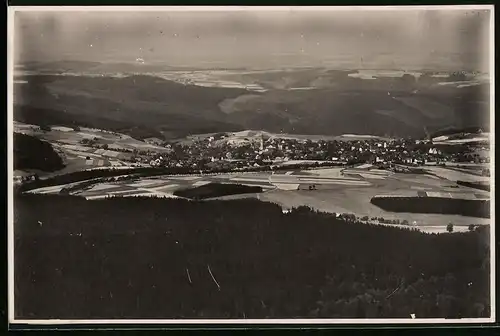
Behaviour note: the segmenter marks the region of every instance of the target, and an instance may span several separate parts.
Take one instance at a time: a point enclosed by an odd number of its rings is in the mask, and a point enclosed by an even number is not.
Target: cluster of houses
[[[312,160],[328,162],[336,162],[340,164],[361,163],[370,163],[379,165],[392,164],[422,165],[427,163],[460,162],[487,162],[488,158],[475,156],[468,156],[463,153],[449,153],[430,143],[418,143],[414,140],[406,139],[383,140],[379,139],[367,139],[350,141],[336,140],[322,140],[316,141],[305,139],[284,139],[276,137],[252,137],[235,140],[227,139],[222,135],[196,139],[188,145],[169,144],[170,153],[157,154],[150,161],[151,166],[173,166],[182,167],[234,165],[240,167],[257,166],[269,163]]]

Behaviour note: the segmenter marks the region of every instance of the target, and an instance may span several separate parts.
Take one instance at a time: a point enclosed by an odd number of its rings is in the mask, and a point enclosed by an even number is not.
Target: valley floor
[[[246,198],[254,198],[279,204],[286,210],[305,205],[322,212],[354,214],[360,218],[366,216],[370,219],[374,217],[401,221],[406,220],[412,227],[431,232],[446,232],[446,227],[450,222],[456,227],[455,232],[466,230],[470,224],[477,225],[488,225],[491,219],[442,214],[402,213],[388,212],[370,203],[371,197],[388,195],[409,196],[413,197],[432,196],[459,198],[489,198],[490,193],[458,185],[452,181],[432,175],[395,173],[371,169],[367,167],[357,169],[329,168],[313,170],[281,172],[277,174],[267,173],[236,173],[212,175],[161,176],[95,184],[89,187],[75,190],[71,194],[83,197],[90,200],[100,199],[112,196],[153,196],[177,198],[174,194],[175,190],[197,187],[210,183],[228,183],[263,187],[263,193],[223,196],[215,199],[224,200]],[[57,194],[64,186],[36,189],[28,192],[32,193]],[[467,179],[466,173],[453,171],[454,176],[461,174],[463,178]]]

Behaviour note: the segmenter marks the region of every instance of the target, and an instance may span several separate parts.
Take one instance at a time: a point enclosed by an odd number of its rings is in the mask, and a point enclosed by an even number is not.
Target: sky
[[[278,11],[241,10],[237,11],[176,11],[162,10],[150,12],[54,11],[15,12],[14,51],[16,62],[72,60],[95,61],[134,62],[138,57],[148,62],[161,62],[174,66],[206,66],[272,68],[295,66],[323,66],[342,68],[363,68],[410,69],[439,68],[468,69],[484,71],[488,68],[489,51],[489,12],[484,10],[379,10],[375,11],[359,10],[290,10],[285,7]]]

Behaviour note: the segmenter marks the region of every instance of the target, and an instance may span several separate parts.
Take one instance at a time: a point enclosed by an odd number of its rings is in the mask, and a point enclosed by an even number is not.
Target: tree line
[[[464,199],[440,197],[374,197],[369,201],[373,204],[387,211],[398,212],[423,213],[449,214],[475,217],[486,218],[490,218],[490,200],[478,199]]]
[[[232,195],[248,193],[259,193],[263,191],[263,188],[259,186],[251,186],[238,184],[222,183],[211,183],[193,188],[181,189],[174,191],[174,196],[178,196],[196,200]]]

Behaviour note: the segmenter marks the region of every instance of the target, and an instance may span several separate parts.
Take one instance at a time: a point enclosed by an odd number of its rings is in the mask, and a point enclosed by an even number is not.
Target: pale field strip
[[[359,178],[344,176],[344,175],[336,177],[321,176],[307,175],[298,175],[300,174],[296,175],[290,176],[290,178],[297,178],[299,179],[303,178],[307,178],[316,180],[321,181],[338,181],[340,180],[345,181],[349,181],[353,180],[354,181],[359,180]],[[355,173],[358,174],[360,173]]]
[[[157,190],[161,188],[167,187],[172,185],[173,186],[178,186],[178,184],[174,183],[171,182],[173,181],[157,180],[159,181],[155,184],[153,184],[146,186],[141,187],[143,188],[145,187],[152,190]]]
[[[102,154],[105,156],[116,158],[117,157],[122,153],[118,152],[109,150],[107,150]]]
[[[85,197],[89,197],[103,195],[111,195],[115,192],[118,192],[118,194],[123,193],[131,192],[135,192],[138,190],[134,189],[127,189],[127,190],[116,188],[111,188],[106,190],[90,191],[88,191],[90,190],[77,192],[74,194]]]
[[[190,181],[200,179],[202,178],[199,176],[181,176],[175,177],[177,176],[173,176],[168,179],[177,180],[183,180]]]
[[[87,157],[87,156],[95,158],[99,158],[102,157],[91,152],[85,152],[77,151],[73,150],[65,149],[66,152],[73,155],[78,156],[83,156]]]
[[[54,192],[58,192],[62,189],[66,187],[70,187],[80,184],[78,183],[82,183],[79,180],[78,182],[74,182],[66,184],[61,185],[51,186],[34,189],[25,192],[28,193],[37,193]]]
[[[65,132],[69,132],[73,131],[73,129],[68,127],[60,126],[54,126],[56,127],[52,127],[51,129],[56,131]]]
[[[111,192],[107,194],[114,195],[119,195],[120,197],[137,196],[161,196],[171,198],[178,198],[178,197],[168,192],[160,192],[159,190],[140,188],[135,189],[137,190],[130,190],[118,192]]]
[[[139,182],[135,183],[124,183],[120,184],[121,186],[135,188],[142,188],[153,189],[160,188],[164,186],[169,185],[169,183],[158,181],[160,182],[152,182],[146,183],[148,182],[143,183]]]
[[[377,174],[368,174],[360,173],[359,175],[364,178],[369,179],[383,179],[387,178],[385,176],[381,176]]]
[[[455,181],[459,180],[475,182],[479,181],[480,182],[489,182],[491,177],[480,176],[469,174],[465,172],[461,172],[454,170],[438,167],[429,167],[425,168],[438,176],[450,180]]]
[[[427,233],[441,234],[445,234],[449,233],[446,225],[434,226],[426,226],[412,225],[390,224],[375,222],[370,222],[370,224],[375,225],[379,225],[399,228],[411,230],[415,229],[422,232]],[[465,232],[469,231],[468,226],[459,226],[455,225],[453,228],[453,232]]]
[[[96,137],[101,139],[104,137],[101,135],[96,133],[82,132],[77,132],[77,136],[78,135],[81,137],[92,138]]]
[[[70,144],[63,144],[65,145],[61,145],[61,147],[72,150],[84,152],[88,151],[92,151],[94,149],[85,146]]]
[[[365,170],[359,169],[348,169],[350,168],[343,170],[342,172],[346,174],[368,174],[372,175],[389,176],[394,175],[394,172],[384,171],[386,170],[370,169],[363,169]]]
[[[93,159],[95,160],[86,160],[86,165],[92,165],[97,166],[102,168],[105,167],[105,161],[101,159],[96,159],[98,160]]]
[[[368,169],[374,166],[371,164],[362,164],[362,165],[355,167],[358,169]]]
[[[103,199],[107,197],[109,197],[109,195],[105,194],[100,194],[102,195],[85,196],[83,197],[87,200],[94,200]]]
[[[427,191],[426,194],[428,197],[432,197],[449,198],[453,198],[452,194],[448,192],[439,192]]]
[[[40,188],[36,189],[27,191],[27,193],[39,194],[43,194],[58,193],[67,185],[57,185],[59,186],[55,186]]]
[[[115,162],[119,162],[121,165],[122,166],[113,167],[116,169],[122,169],[124,170],[129,169],[133,169],[138,167],[136,167],[127,165],[127,163],[117,161]],[[125,175],[128,176],[130,175]]]
[[[463,168],[457,167],[451,167],[447,169],[453,170],[459,172],[464,172],[462,173],[478,176],[482,176],[477,170],[472,167]]]
[[[192,186],[197,187],[209,184],[211,183],[208,181],[198,181],[192,184],[194,185]]]
[[[300,184],[286,183],[276,183],[272,184],[275,185],[278,189],[285,190],[296,190],[298,189]]]
[[[99,191],[106,190],[114,188],[118,187],[116,186],[118,185],[103,183],[92,186],[92,188],[87,191]]]
[[[416,190],[424,191],[427,190],[432,189],[428,187],[412,186],[409,188]]]
[[[391,171],[387,171],[382,169],[371,169],[370,168],[369,173],[375,174],[390,175],[394,175],[395,173]]]
[[[307,172],[309,172],[317,175],[321,177],[342,178],[343,176],[344,178],[343,172],[342,174],[341,170],[311,170]]]
[[[271,180],[268,178],[260,178],[242,177],[236,177],[232,178],[228,177],[223,177],[226,178],[227,178],[232,181],[247,182],[268,182]]]
[[[290,175],[274,174],[276,175],[271,175],[269,176],[269,180],[270,180],[293,181],[303,179],[308,179],[320,181],[359,181],[359,178],[358,178],[343,176],[332,177],[326,176],[304,175],[306,174],[298,175]]]
[[[117,166],[121,166],[124,164],[118,161],[110,161],[111,166],[115,167]]]
[[[102,149],[98,149],[93,152],[96,154],[98,154],[104,156],[116,158],[117,157],[122,153],[115,151]]]
[[[62,146],[59,143],[65,144],[76,145],[78,144],[78,141],[75,139],[58,139],[57,142],[54,142],[53,145],[60,146]]]
[[[110,190],[112,191],[106,191],[104,190],[103,192],[109,195],[117,195],[121,194],[134,193],[134,192],[139,193],[144,193],[149,192],[149,190],[136,188],[138,189],[114,190],[116,191]]]
[[[403,198],[414,197],[416,198],[420,196],[416,195],[411,195],[393,194],[386,194],[382,195],[375,195],[374,198]]]
[[[108,197],[113,197],[115,196],[120,197],[124,197],[143,196],[152,196],[152,194],[148,192],[139,192],[135,193],[126,195],[116,195],[106,194],[90,196],[85,196],[85,199],[90,200],[95,200],[104,199]]]
[[[268,180],[272,183],[305,183],[328,184],[333,184],[356,185],[370,185],[369,181],[363,181],[358,179],[350,178],[329,178],[313,177],[305,175],[299,176],[292,176],[283,178],[283,177],[275,175]]]
[[[138,181],[129,183],[124,183],[124,185],[135,187],[145,187],[152,186],[160,184],[165,183],[165,181],[148,179]]]
[[[37,128],[40,126],[35,125],[22,123],[17,121],[13,121],[13,124],[14,130],[21,129],[28,129]]]
[[[417,226],[416,228],[420,231],[426,233],[433,234],[431,233],[438,234],[446,234],[448,233],[447,228],[446,226]],[[465,232],[469,231],[468,226],[462,226],[454,225],[453,230],[453,232]]]

